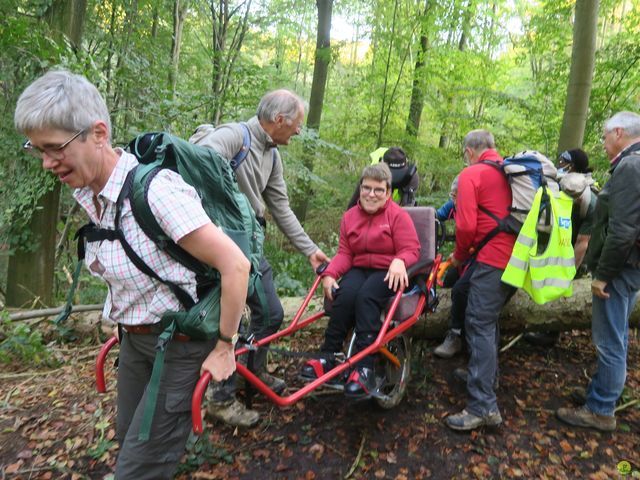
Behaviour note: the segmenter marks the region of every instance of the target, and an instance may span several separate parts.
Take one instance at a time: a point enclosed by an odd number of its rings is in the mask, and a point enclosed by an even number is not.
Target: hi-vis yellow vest
[[[535,196],[529,213],[521,229],[513,249],[511,257],[502,277],[503,282],[516,287],[524,289],[536,303],[543,304],[563,296],[569,298],[572,294],[572,287],[571,282],[576,274],[574,253],[571,241],[572,236],[571,213],[573,200],[562,191],[557,197],[547,188],[552,215],[552,226],[549,241],[546,249],[542,254],[537,255],[538,239],[537,225],[542,194],[544,187],[540,187]]]

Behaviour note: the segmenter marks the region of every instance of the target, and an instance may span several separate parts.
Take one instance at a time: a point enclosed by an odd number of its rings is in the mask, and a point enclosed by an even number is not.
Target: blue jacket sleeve
[[[436,214],[438,220],[443,221],[450,220],[452,211],[454,208],[454,203],[451,199],[437,209]]]

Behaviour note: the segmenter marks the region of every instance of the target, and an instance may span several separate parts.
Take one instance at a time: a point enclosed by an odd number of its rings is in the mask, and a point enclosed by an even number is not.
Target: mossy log
[[[540,331],[566,331],[576,329],[591,329],[591,311],[592,305],[591,278],[576,279],[573,283],[573,295],[568,298],[562,298],[544,305],[536,305],[524,291],[519,290],[505,307],[501,316],[500,323],[502,332]],[[448,327],[449,315],[451,302],[450,295],[451,289],[438,289],[438,296],[440,301],[436,312],[424,314],[411,330],[411,334],[418,338],[442,338]],[[638,327],[640,323],[640,307],[636,304],[630,320],[632,326]]]

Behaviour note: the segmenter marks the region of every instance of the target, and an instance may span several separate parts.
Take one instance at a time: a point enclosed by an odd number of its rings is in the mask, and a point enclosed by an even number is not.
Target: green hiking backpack
[[[141,163],[129,172],[116,204],[115,229],[101,229],[90,223],[81,228],[77,235],[79,263],[71,290],[68,295],[66,308],[55,322],[60,322],[68,316],[81,264],[84,258],[84,243],[104,240],[119,241],[128,257],[139,270],[167,286],[182,304],[184,311],[168,311],[161,317],[161,324],[164,329],[158,338],[157,351],[152,374],[148,387],[147,401],[138,440],[148,440],[164,363],[165,350],[174,333],[178,331],[196,340],[211,340],[219,335],[220,298],[221,294],[219,272],[196,259],[180,247],[162,230],[150,208],[147,195],[150,183],[158,172],[166,168],[179,173],[185,182],[194,187],[208,216],[236,243],[251,262],[251,274],[249,284],[249,296],[255,291],[268,315],[268,308],[259,273],[259,264],[263,254],[264,233],[246,196],[239,191],[231,164],[212,149],[192,144],[167,133],[146,133],[135,138],[126,149]],[[189,294],[177,285],[161,278],[133,251],[120,227],[120,212],[125,198],[129,198],[134,218],[144,232],[159,248],[196,274],[198,302],[194,302]]]

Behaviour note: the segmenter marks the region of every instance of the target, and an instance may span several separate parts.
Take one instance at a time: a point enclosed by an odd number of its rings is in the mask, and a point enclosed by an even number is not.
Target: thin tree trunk
[[[394,9],[392,23],[391,41],[389,43],[385,72],[382,100],[378,124],[376,147],[380,147],[382,144],[382,139],[384,127],[384,123],[387,100],[386,98],[389,80],[390,64],[391,57],[393,46],[393,40],[395,35],[398,6],[398,0],[395,0],[394,5]]]
[[[317,0],[318,21],[314,69],[309,105],[309,111],[307,119],[307,127],[318,135],[319,133],[327,79],[331,56],[330,40],[333,0]],[[305,180],[298,190],[302,192],[292,204],[292,208],[298,219],[303,223],[306,218],[309,200],[312,195],[310,182]],[[314,166],[315,148],[305,149],[303,156],[303,165],[312,173]]]
[[[414,69],[413,82],[408,116],[405,129],[408,135],[417,138],[422,112],[424,105],[424,76],[428,46],[428,26],[427,22],[429,7],[429,0],[425,0],[424,10],[421,19],[420,50],[418,53]]]
[[[212,108],[212,123],[218,124],[222,118],[228,87],[233,69],[243,43],[248,26],[248,17],[252,0],[245,0],[230,10],[229,0],[219,0],[217,5],[211,0],[210,8],[212,19],[212,81],[211,86]],[[231,26],[231,20],[239,12],[244,9],[243,17],[238,22],[232,30]]]
[[[316,52],[314,66],[314,73],[312,83],[309,105],[309,110],[307,122],[307,127],[319,131],[329,66],[331,58],[330,37],[332,12],[333,0],[317,0],[318,16],[318,26],[316,44]]]
[[[184,19],[188,8],[188,0],[174,0],[173,17],[173,30],[171,50],[171,65],[169,71],[169,82],[172,98],[175,96],[179,66],[181,47],[182,35],[184,23]]]
[[[558,151],[582,146],[592,82],[595,59],[596,38],[599,0],[577,0],[574,20],[572,58],[567,90],[567,95],[558,145]]]
[[[470,29],[470,24],[472,16],[474,12],[474,4],[473,0],[469,0],[468,4],[462,17],[461,33],[458,42],[458,49],[461,53],[466,50],[467,44],[468,33]],[[442,125],[440,138],[439,141],[439,148],[447,148],[449,143],[449,137],[448,132],[452,129],[449,121],[445,120]],[[447,107],[446,112],[454,111],[456,100],[455,96],[446,94],[448,109]]]

